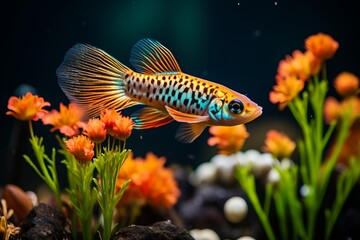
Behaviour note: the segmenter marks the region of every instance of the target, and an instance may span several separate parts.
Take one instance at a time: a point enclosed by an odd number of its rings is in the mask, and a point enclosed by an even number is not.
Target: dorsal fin
[[[153,39],[146,38],[140,40],[136,43],[132,49],[130,57],[130,61],[133,66],[137,72],[147,74],[167,73],[182,72],[175,58],[171,52],[165,47],[157,41]]]

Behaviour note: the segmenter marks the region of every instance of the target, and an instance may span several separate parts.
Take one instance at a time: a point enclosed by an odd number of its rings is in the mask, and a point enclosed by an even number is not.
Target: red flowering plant
[[[324,233],[324,239],[330,239],[331,233],[341,209],[352,188],[360,176],[360,156],[359,133],[360,119],[359,80],[354,74],[346,72],[339,74],[334,82],[334,86],[341,99],[340,101],[333,97],[327,97],[329,90],[329,84],[326,67],[326,62],[334,56],[339,46],[338,42],[327,34],[319,33],[307,38],[305,42],[305,52],[297,50],[280,61],[278,66],[275,85],[269,95],[270,101],[275,104],[279,104],[280,111],[288,108],[302,131],[302,138],[296,144],[284,134],[273,130],[268,132],[263,151],[271,153],[274,159],[279,160],[287,158],[297,147],[299,154],[299,164],[292,163],[286,168],[275,165],[275,169],[279,179],[276,183],[270,182],[266,185],[265,203],[264,207],[261,206],[249,168],[239,167],[236,172],[240,184],[248,195],[269,239],[277,239],[268,218],[269,209],[271,198],[273,198],[279,224],[281,239],[308,239],[314,239],[316,230],[320,228],[317,224],[319,217],[324,217],[325,227],[319,231]],[[337,179],[336,196],[331,207],[327,209],[323,215],[319,215],[332,172],[340,162],[346,163]],[[302,195],[298,196],[298,184],[300,178],[302,185]]]
[[[102,217],[102,239],[109,239],[114,226],[112,222],[115,209],[130,181],[125,178],[121,187],[117,186],[119,171],[124,162],[130,154],[130,150],[125,149],[125,141],[131,134],[134,124],[130,118],[124,116],[113,110],[102,110],[100,118],[89,119],[86,123],[82,120],[83,112],[80,107],[72,103],[67,106],[61,103],[59,111],[55,110],[48,111],[43,108],[51,105],[42,98],[28,93],[22,97],[10,97],[6,114],[12,116],[21,121],[28,121],[30,130],[30,140],[37,162],[32,161],[30,157],[25,155],[25,159],[50,188],[56,197],[58,208],[62,210],[62,202],[61,191],[56,170],[56,149],[53,147],[51,158],[46,154],[42,137],[37,137],[34,133],[32,121],[42,120],[44,125],[52,125],[51,132],[58,131],[64,136],[58,138],[61,148],[59,152],[66,156],[62,162],[67,168],[69,186],[66,190],[69,196],[72,209],[72,232],[75,239],[79,225],[84,239],[92,239],[94,226],[100,226],[93,224],[93,210],[96,201],[101,209]],[[108,137],[107,147],[101,146]]]

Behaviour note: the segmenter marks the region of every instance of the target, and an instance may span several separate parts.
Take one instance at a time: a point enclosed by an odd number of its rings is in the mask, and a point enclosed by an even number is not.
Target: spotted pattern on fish
[[[217,95],[225,94],[220,92],[216,86],[203,79],[193,77],[182,73],[176,74],[172,74],[146,75],[134,72],[131,72],[125,75],[125,90],[126,94],[135,100],[140,101],[145,104],[151,106],[161,108],[165,110],[164,106],[166,105],[176,110],[190,114],[196,114],[200,115],[203,114],[211,100]]]

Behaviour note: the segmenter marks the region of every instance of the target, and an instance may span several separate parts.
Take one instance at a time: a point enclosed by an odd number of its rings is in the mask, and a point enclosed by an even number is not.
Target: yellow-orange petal
[[[83,111],[77,104],[71,103],[67,106],[60,102],[60,111],[54,110],[43,116],[42,120],[44,125],[52,125],[53,127],[51,131],[59,130],[63,134],[69,137],[71,137],[79,134],[79,130],[83,125],[82,119],[83,115]]]
[[[344,97],[348,96],[355,95],[359,92],[359,78],[355,75],[349,72],[342,72],[335,78],[334,82],[334,86],[338,94]]]
[[[243,146],[245,141],[249,136],[249,134],[246,129],[245,125],[241,125],[231,126],[210,126],[209,131],[213,136],[208,139],[208,146],[216,146],[219,150],[218,154],[223,154],[230,155],[239,151],[240,151]]]
[[[139,157],[134,159],[131,155],[125,162],[120,170],[117,182],[117,192],[123,184],[125,179],[132,179],[121,200],[119,207],[136,202],[136,203],[147,204],[159,209],[165,208],[167,209],[172,207],[176,202],[180,193],[172,171],[164,166],[166,159],[163,157],[157,157],[154,153],[149,152],[144,159]]]
[[[347,112],[351,113],[349,115],[350,123],[352,123],[360,118],[360,98],[356,96],[352,96],[352,97],[345,98],[341,103],[342,113],[343,115],[346,111]]]
[[[121,114],[112,109],[105,109],[100,112],[100,120],[105,124],[105,128],[108,130],[108,134],[110,132],[112,128],[115,124],[115,120],[119,118]]]
[[[132,130],[134,126],[134,123],[131,118],[127,117],[120,116],[113,122],[114,124],[109,133],[109,134],[115,138],[119,139],[123,141],[127,139],[131,134]]]
[[[7,115],[10,115],[19,120],[24,121],[28,120],[32,120],[36,121],[42,118],[48,111],[44,109],[43,108],[43,107],[50,106],[50,102],[45,102],[43,98],[35,95],[32,95],[32,93],[28,92],[22,97],[17,97],[13,96],[9,98],[7,108],[8,106],[9,111],[6,112]]]
[[[296,146],[295,142],[294,142],[286,135],[282,133],[275,130],[270,130],[267,134],[265,142],[265,146],[263,147],[263,151],[271,153],[275,158],[280,159],[285,158],[290,156],[294,150]]]
[[[83,135],[78,135],[80,136],[73,137],[65,142],[67,150],[74,155],[75,159],[82,163],[87,163],[93,159],[94,153],[93,149],[94,147],[94,143],[85,136]]]
[[[94,118],[93,119],[89,119],[87,123],[83,125],[83,134],[84,134],[89,137],[89,139],[96,143],[100,143],[104,141],[106,138],[106,134],[107,132],[105,127],[105,123],[100,120],[101,119]]]
[[[282,110],[301,92],[304,87],[304,81],[301,80],[295,77],[291,77],[283,78],[279,76],[276,77],[277,85],[273,86],[273,91],[270,92],[269,96],[270,102],[275,103],[273,104],[279,103],[279,109]]]
[[[304,53],[296,49],[292,54],[292,56],[288,55],[284,58],[286,59],[280,61],[277,69],[278,75],[282,77],[282,78],[295,77],[305,81],[310,77],[315,75],[319,73],[321,66],[321,61],[317,58],[316,58],[312,52],[308,51]]]
[[[324,119],[326,123],[330,124],[332,121],[337,119],[342,113],[342,108],[340,103],[333,97],[329,97],[325,100],[324,107]]]
[[[339,46],[338,42],[334,40],[331,36],[323,33],[319,33],[308,37],[305,41],[305,47],[310,51],[318,58],[322,60],[326,60],[332,58]]]

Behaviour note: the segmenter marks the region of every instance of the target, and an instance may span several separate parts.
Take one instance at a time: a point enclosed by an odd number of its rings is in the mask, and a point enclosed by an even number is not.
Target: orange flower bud
[[[318,58],[321,60],[326,60],[332,58],[339,46],[338,42],[336,41],[330,36],[326,34],[322,33],[318,33],[318,34],[308,37],[305,41],[305,47],[310,51]]]
[[[108,134],[109,132],[115,124],[115,119],[119,118],[120,116],[120,114],[114,110],[113,109],[109,110],[110,109],[104,109],[106,110],[102,110],[100,114],[100,119],[105,125],[106,130],[107,128]]]
[[[94,143],[85,136],[84,135],[80,135],[70,139],[65,142],[67,150],[74,155],[75,159],[82,163],[86,164],[87,163],[93,159],[94,153],[93,149],[94,147]]]
[[[83,127],[83,134],[84,134],[89,137],[89,139],[96,143],[100,143],[104,141],[106,137],[106,134],[105,123],[100,120],[96,118],[92,119],[90,119]]]
[[[208,139],[208,145],[210,146],[214,146],[216,145],[219,150],[219,154],[223,154],[230,155],[239,151],[240,151],[245,141],[249,136],[249,134],[246,129],[244,124],[240,125],[232,126],[213,126],[209,128],[209,132],[214,136]]]
[[[285,60],[280,60],[278,67],[278,75],[284,78],[291,77],[296,77],[303,80],[307,80],[310,77],[315,75],[319,73],[321,65],[321,63],[309,50],[304,53],[296,49],[291,56],[286,56]]]
[[[134,124],[134,123],[131,118],[127,117],[124,117],[120,115],[114,122],[114,125],[110,131],[110,135],[114,137],[123,141],[127,139],[131,134]]]
[[[267,134],[265,142],[265,146],[263,147],[263,151],[271,153],[272,155],[278,159],[282,159],[290,156],[294,150],[296,146],[295,142],[294,142],[284,134],[279,132],[275,130],[270,130]]]
[[[324,116],[325,122],[329,124],[334,120],[341,116],[342,112],[342,108],[339,102],[333,97],[329,97],[325,100],[324,107]]]
[[[352,95],[356,95],[359,91],[359,78],[355,75],[351,73],[347,72],[342,72],[336,77],[334,82],[334,86],[338,94],[344,97]]]
[[[295,77],[291,77],[283,78],[279,76],[276,77],[277,85],[273,86],[273,91],[271,91],[269,97],[271,102],[275,104],[275,103],[279,103],[279,109],[282,110],[301,92],[304,87],[304,81],[300,80]]]

